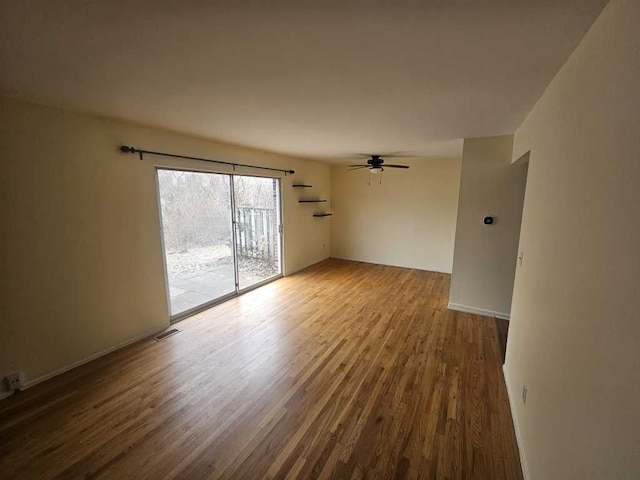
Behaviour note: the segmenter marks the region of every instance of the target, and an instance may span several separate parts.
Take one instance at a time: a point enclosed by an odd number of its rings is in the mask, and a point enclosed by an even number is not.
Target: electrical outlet
[[[526,405],[527,397],[528,390],[526,386],[523,386],[522,395],[522,403]]]
[[[522,268],[523,263],[523,259],[524,255],[523,251],[520,251],[518,256],[519,266],[521,266]]]
[[[13,373],[6,376],[5,378],[5,382],[7,387],[10,391],[14,391],[19,390],[22,388],[22,384],[21,377],[19,372],[15,373]]]

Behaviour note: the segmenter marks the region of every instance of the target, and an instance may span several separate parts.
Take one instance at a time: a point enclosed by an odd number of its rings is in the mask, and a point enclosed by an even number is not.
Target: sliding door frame
[[[212,170],[156,165],[154,170],[156,185],[156,193],[164,275],[165,289],[170,325],[234,298],[249,292],[283,277],[284,263],[283,259],[284,253],[283,203],[283,183],[281,178],[266,175],[242,174],[223,172]],[[231,202],[231,222],[233,249],[235,291],[174,315],[171,315],[171,301],[163,224],[159,177],[158,172],[162,170],[168,170],[197,173],[217,174],[229,177]],[[239,273],[237,249],[237,214],[235,200],[235,189],[234,180],[235,176],[264,178],[277,180],[277,193],[278,205],[276,205],[278,223],[277,227],[278,231],[279,249],[278,255],[279,273],[242,289],[239,288]]]
[[[235,190],[234,177],[250,177],[263,178],[277,180],[277,203],[276,207],[278,224],[277,225],[277,232],[279,247],[278,255],[279,273],[243,288],[240,288],[239,279],[239,268],[236,268],[237,284],[237,289],[239,294],[245,293],[252,290],[269,283],[283,276],[284,267],[283,256],[284,252],[283,225],[283,209],[282,186],[282,179],[279,177],[274,177],[266,175],[259,175],[237,174],[231,174],[232,192],[232,203],[234,210],[233,214],[234,228],[234,236],[237,235],[236,229],[237,223],[237,211],[235,203]],[[237,255],[237,242],[234,245],[234,255]]]

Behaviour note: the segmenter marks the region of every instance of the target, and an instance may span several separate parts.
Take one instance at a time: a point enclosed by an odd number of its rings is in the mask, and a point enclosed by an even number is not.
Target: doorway
[[[158,168],[157,177],[167,289],[171,321],[179,320],[243,292],[261,285],[281,276],[282,268],[281,209],[280,180],[276,178],[247,176]]]

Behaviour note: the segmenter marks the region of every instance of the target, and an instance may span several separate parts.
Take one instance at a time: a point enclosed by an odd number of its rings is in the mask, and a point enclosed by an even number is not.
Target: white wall
[[[513,136],[506,136],[464,139],[462,170],[454,255],[449,304],[449,308],[508,318],[510,313],[523,203],[527,174],[527,164],[511,165]],[[495,216],[496,222],[490,226],[483,225],[483,218],[489,215]]]
[[[398,163],[410,165],[409,171],[389,168],[384,171],[381,185],[377,175],[371,174],[371,185],[368,184],[368,173],[367,169],[348,171],[346,165],[334,165],[331,170],[332,180],[331,255],[338,258],[411,268],[450,273],[452,264],[458,191],[460,175],[460,158],[432,158],[415,160],[401,159]]]
[[[312,182],[320,195],[330,196],[330,166],[321,163],[285,157],[161,130],[9,100],[0,99],[0,157],[2,164],[0,179],[0,224],[3,230],[0,242],[0,306],[0,379],[10,372],[22,371],[27,382],[67,367],[128,340],[157,331],[168,325],[168,309],[165,288],[154,165],[228,172],[229,168],[203,163],[149,156],[142,162],[135,156],[119,152],[118,145],[131,143],[137,147],[273,167],[295,169],[297,174],[283,179],[284,259],[285,273],[289,274],[327,257],[330,250],[330,224],[314,218],[297,202],[298,195],[291,186],[292,180]],[[260,171],[237,169],[239,173]]]
[[[531,479],[634,479],[640,477],[640,27],[640,3],[636,0],[612,0],[516,133],[514,159],[530,150],[530,164],[520,243],[525,255],[523,266],[517,269],[505,368],[522,449]],[[524,384],[528,389],[528,400],[524,406],[519,398]]]

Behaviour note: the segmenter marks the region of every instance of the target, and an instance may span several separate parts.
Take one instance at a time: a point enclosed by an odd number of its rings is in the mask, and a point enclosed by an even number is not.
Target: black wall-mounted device
[[[495,222],[495,217],[491,215],[490,215],[483,217],[483,224],[487,226],[490,226],[494,224]]]

